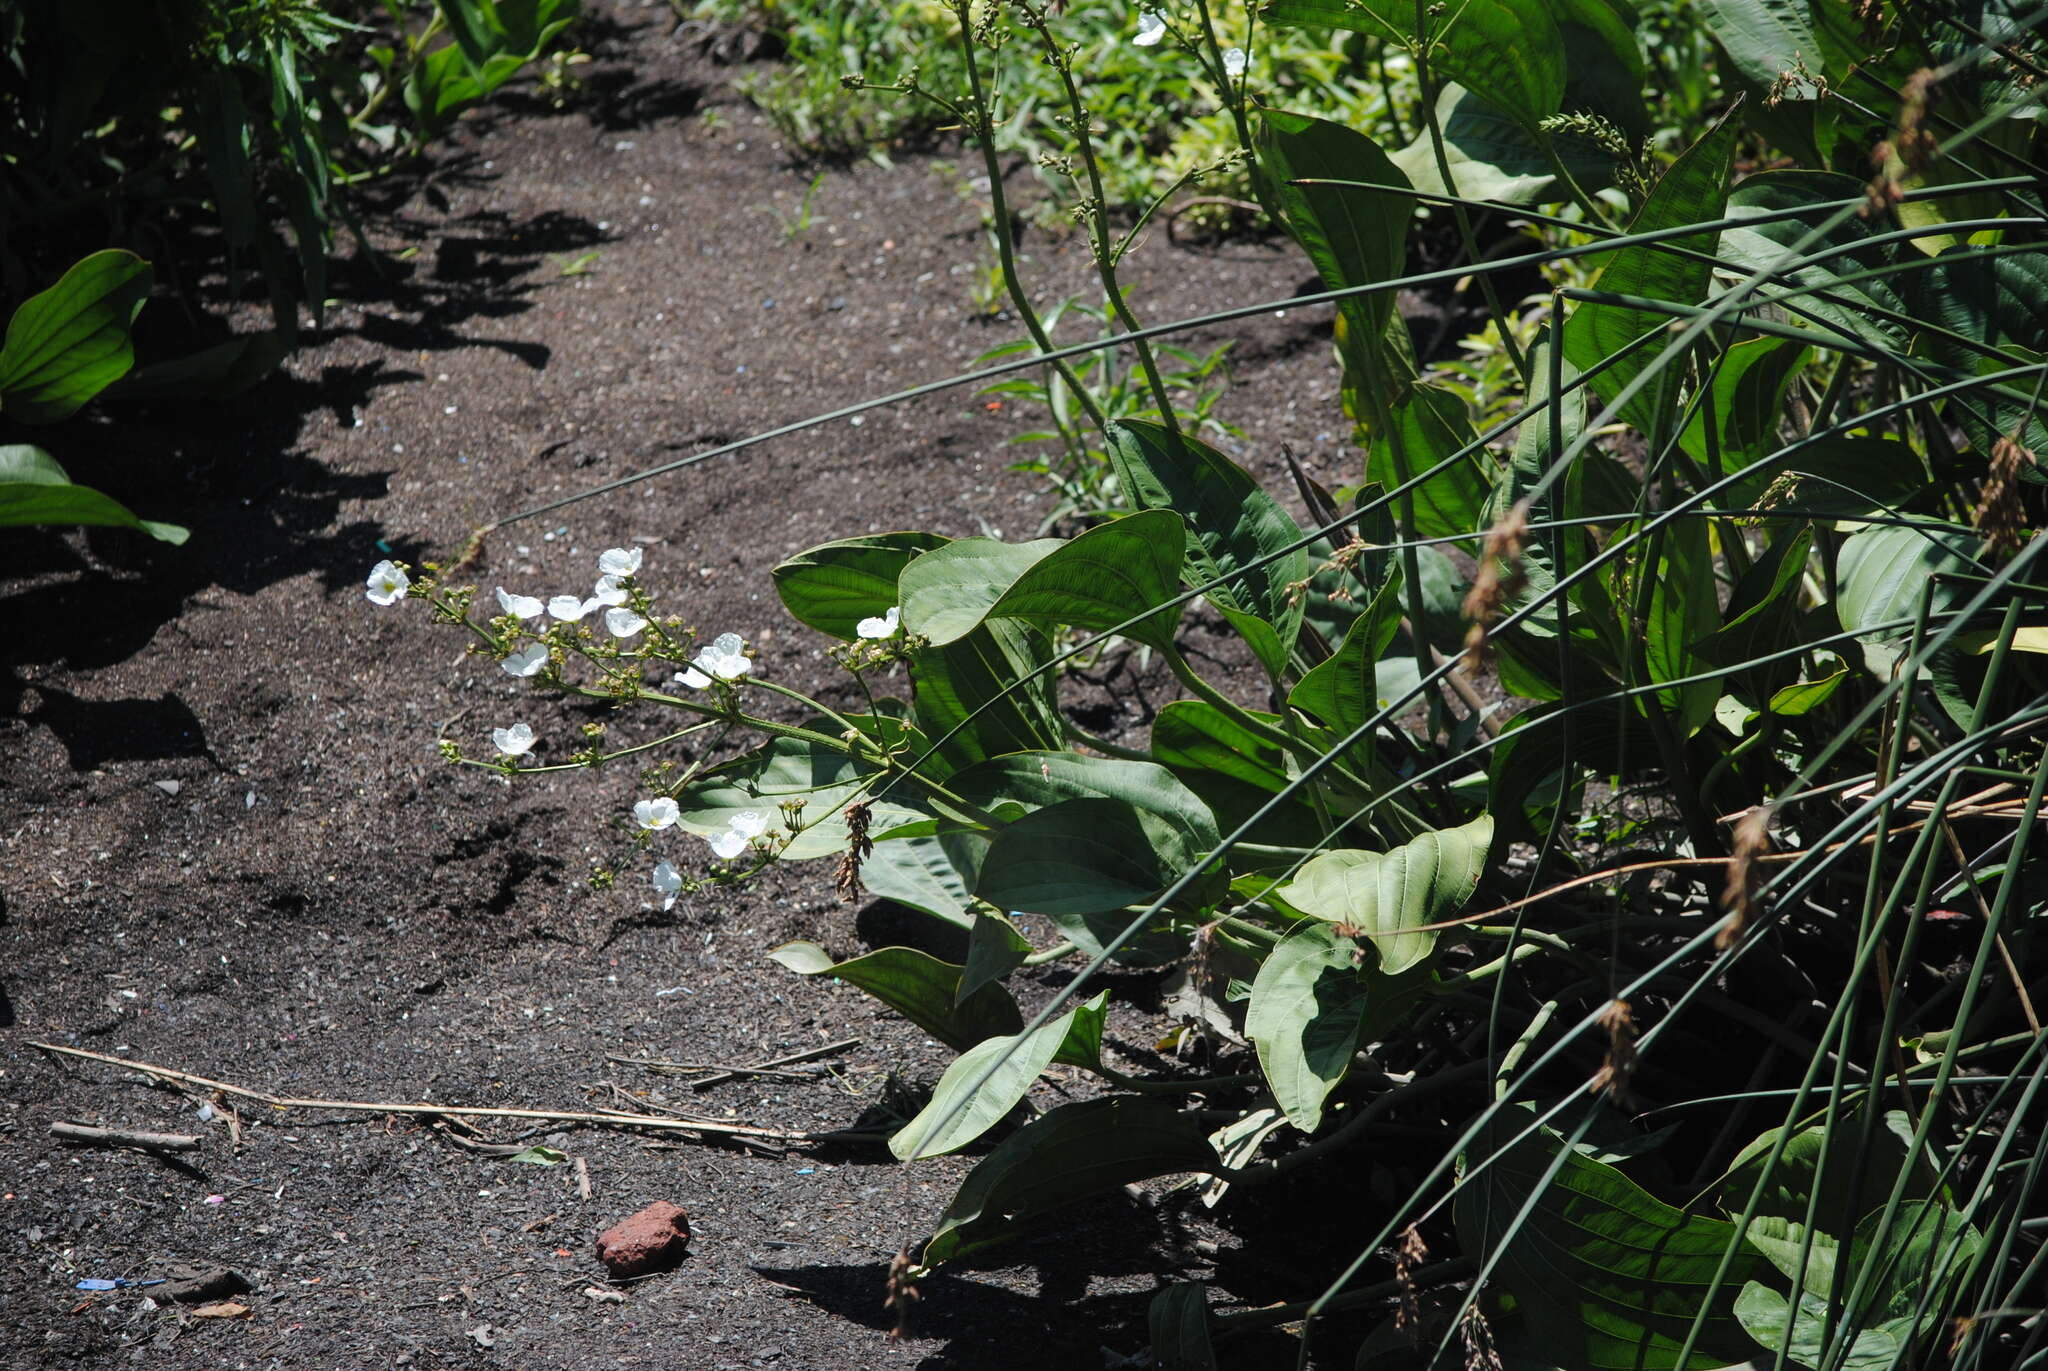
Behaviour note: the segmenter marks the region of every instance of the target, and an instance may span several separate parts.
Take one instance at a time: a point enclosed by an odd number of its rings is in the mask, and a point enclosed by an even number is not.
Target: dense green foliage
[[[2048,580],[2041,573],[2048,289],[2041,32],[1999,6],[1889,9],[1724,0],[1645,20],[1603,0],[1471,0],[1452,9],[1343,0],[1273,0],[1262,25],[1341,27],[1413,63],[1421,136],[1268,108],[1244,112],[1259,190],[1328,286],[1357,478],[1336,491],[1297,482],[1305,522],[1187,423],[1115,278],[1129,245],[1099,195],[1080,214],[1120,330],[1155,414],[1106,413],[1051,340],[1005,249],[1006,285],[1046,375],[1060,378],[1110,468],[1119,509],[1070,535],[1019,543],[894,532],[824,543],[774,569],[775,590],[858,680],[855,712],[754,677],[736,638],[699,647],[641,584],[639,553],[607,552],[599,599],[555,618],[500,591],[498,616],[429,575],[409,589],[540,688],[689,715],[689,764],[649,768],[641,829],[702,834],[725,863],[693,877],[664,860],[654,882],[672,900],[781,860],[836,859],[840,880],[968,931],[963,963],[891,947],[842,963],[808,942],[772,953],[787,968],[859,987],[962,1053],[889,1144],[903,1161],[995,1142],[911,1256],[926,1270],[1008,1239],[1060,1206],[1133,1181],[1183,1175],[1226,1209],[1293,1175],[1336,1198],[1357,1258],[1297,1305],[1211,1313],[1199,1287],[1163,1291],[1152,1320],[1162,1366],[1227,1364],[1234,1331],[1299,1324],[1304,1361],[1332,1309],[1380,1313],[1356,1364],[1588,1368],[2012,1366],[2040,1356],[2048,908],[2039,837],[2048,785]],[[958,115],[994,167],[1005,79],[1033,43],[1070,132],[1117,120],[1072,44],[1104,21],[1016,1],[953,11]],[[1495,294],[1481,382],[1421,365],[1395,294],[1537,268],[1554,289],[1512,310]],[[1106,999],[1080,974],[1031,1014],[1034,968],[1065,960],[1160,970],[1177,1023],[1168,1058],[1105,1042]],[[1063,665],[1109,654],[1159,665],[1186,689],[1136,738],[1093,738],[1074,721],[1087,684]],[[1513,252],[1411,271],[1419,233],[1453,234],[1476,257],[1502,217],[1519,224]],[[1203,674],[1180,633],[1197,617],[1238,640],[1235,672]],[[1095,1077],[1101,1097],[1030,1108],[1033,1082],[1053,1069]],[[1166,8],[1198,45],[1213,7],[1198,0]],[[516,776],[529,736],[482,765]],[[704,742],[761,736],[737,757]],[[405,590],[381,567],[373,599]]]

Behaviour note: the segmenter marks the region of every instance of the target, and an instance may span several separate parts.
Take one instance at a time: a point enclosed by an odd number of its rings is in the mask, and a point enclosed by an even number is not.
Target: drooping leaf
[[[872,853],[862,862],[861,879],[869,894],[925,913],[957,927],[968,928],[975,922],[970,910],[974,902],[965,880],[936,836],[916,836],[877,841]]]
[[[1289,588],[1309,575],[1307,552],[1298,549],[1249,571],[1255,563],[1301,540],[1302,532],[1292,517],[1240,467],[1191,435],[1182,433],[1178,442],[1160,425],[1129,419],[1111,426],[1107,434],[1121,489],[1136,508],[1176,510],[1186,519],[1186,575],[1192,583],[1204,584],[1225,577],[1233,578],[1206,596],[1237,625],[1272,677],[1282,673],[1302,621],[1302,605]]]
[[[1407,190],[1409,181],[1370,137],[1339,124],[1279,111],[1263,111],[1258,136],[1258,165],[1280,207],[1285,224],[1330,290],[1360,287],[1397,278],[1404,268],[1406,235],[1415,204],[1411,197],[1339,186],[1295,185],[1299,179],[1347,180]],[[1383,338],[1398,322],[1391,291],[1349,296],[1337,306],[1345,326],[1340,344],[1348,367],[1367,377],[1380,377],[1390,369],[1412,375],[1413,368],[1383,357]]]
[[[1582,189],[1599,189],[1614,182],[1615,155],[1589,136],[1563,131],[1534,133],[1473,90],[1448,82],[1437,99],[1436,110],[1443,137],[1444,162],[1450,170],[1450,186],[1446,186],[1433,140],[1426,128],[1407,146],[1389,154],[1387,158],[1415,189],[1432,194],[1448,194],[1518,206],[1549,204],[1570,198],[1570,189],[1556,174],[1560,163]],[[1547,139],[1559,159],[1554,163],[1543,147]]]
[[[1590,1371],[1670,1371],[1697,1319],[1701,1332],[1686,1371],[1698,1371],[1745,1360],[1754,1349],[1732,1310],[1735,1294],[1749,1280],[1766,1278],[1772,1270],[1762,1258],[1739,1246],[1733,1224],[1666,1206],[1615,1169],[1564,1146],[1548,1129],[1526,1132],[1529,1114],[1513,1109],[1497,1117],[1465,1154],[1468,1178],[1455,1203],[1454,1217],[1464,1252],[1477,1259],[1496,1260],[1493,1279],[1513,1295],[1558,1365]],[[1711,1304],[1706,1296],[1730,1247],[1737,1247]]]
[[[883,615],[898,603],[898,578],[910,561],[923,552],[945,545],[948,540],[930,533],[894,532],[830,542],[805,550],[777,565],[771,572],[778,595],[791,614],[807,626],[846,641],[854,641],[859,620]]]
[[[1472,450],[1476,437],[1463,399],[1442,386],[1418,382],[1392,412],[1393,433],[1373,433],[1366,477],[1392,491],[1445,462],[1444,469],[1431,473],[1408,493],[1394,497],[1397,511],[1403,499],[1413,500],[1416,532],[1425,537],[1458,536],[1483,531],[1484,512],[1492,484],[1492,475]]]
[[[73,265],[54,286],[26,300],[11,316],[0,352],[0,412],[22,422],[41,424],[62,420],[127,372],[133,364],[132,325],[154,281],[151,265],[131,252],[111,249],[90,254]]]
[[[1148,1309],[1148,1322],[1153,1363],[1161,1371],[1215,1371],[1218,1366],[1211,1338],[1205,1285],[1199,1282],[1174,1282],[1155,1295]]]
[[[1758,1202],[1756,1214],[1804,1224],[1816,1184],[1821,1191],[1813,1214],[1821,1232],[1846,1240],[1862,1217],[1884,1204],[1900,1172],[1911,1165],[1906,1145],[1913,1128],[1902,1112],[1889,1110],[1871,1140],[1871,1149],[1858,1167],[1858,1155],[1864,1148],[1864,1124],[1854,1116],[1844,1117],[1833,1130],[1818,1124],[1795,1131],[1769,1176]],[[1782,1129],[1772,1127],[1747,1144],[1711,1192],[1725,1212],[1735,1216],[1744,1210]],[[1904,1194],[1908,1199],[1926,1198],[1930,1193],[1925,1175],[1916,1170]]]
[[[1363,1026],[1368,994],[1367,980],[1353,960],[1358,944],[1336,935],[1329,924],[1308,923],[1288,935],[1266,956],[1252,985],[1244,1032],[1257,1048],[1261,1069],[1276,1100],[1294,1126],[1311,1133],[1320,1125],[1324,1102],[1349,1068]]]
[[[708,837],[728,831],[734,814],[750,810],[764,815],[774,829],[783,830],[790,822],[779,809],[783,803],[802,799],[804,805],[783,856],[797,861],[844,852],[848,838],[842,811],[874,785],[878,770],[875,763],[856,759],[835,747],[801,738],[781,737],[701,776],[675,795],[681,811],[678,826],[685,831]],[[875,833],[887,832],[895,826],[931,817],[926,811],[901,802],[917,792],[900,783],[889,798],[876,801],[871,817]],[[901,721],[862,715],[869,728],[892,743],[909,742],[914,757],[925,750]]]
[[[968,1144],[1004,1118],[1024,1096],[1043,1069],[1054,1060],[1083,1013],[1095,1018],[1094,1039],[1099,1042],[1099,1023],[1107,997],[1107,991],[1040,1026],[1037,1030],[983,1041],[963,1053],[941,1077],[927,1106],[888,1140],[891,1152],[900,1160],[907,1161],[948,1153]]]
[[[983,910],[975,913],[970,931],[968,950],[958,993],[961,998],[968,997],[983,985],[1000,982],[1019,966],[1032,951],[1032,946],[1004,916]]]
[[[1761,337],[1732,344],[1721,356],[1705,404],[1695,411],[1680,439],[1685,451],[1714,478],[1746,468],[1776,447],[1776,435],[1784,417],[1784,394],[1790,382],[1811,356],[1811,349],[1795,340],[1778,337]],[[1713,422],[1713,444],[1709,445],[1707,427],[1709,414]],[[1724,506],[1733,502],[1725,496],[1715,502]],[[1709,464],[1718,452],[1718,470]]]
[[[105,392],[109,398],[132,398],[148,396],[179,396],[215,400],[231,398],[259,382],[273,372],[291,350],[281,333],[271,329],[258,332],[239,334],[223,342],[184,357],[144,365],[129,372]]]
[[[952,770],[1005,753],[1061,747],[1066,737],[1056,701],[1057,676],[1042,669],[1052,658],[1051,642],[1044,631],[1020,620],[990,619],[963,636],[942,645],[917,647],[912,653],[910,671],[914,687],[913,714],[921,730],[938,748],[946,770]]]
[[[96,490],[71,483],[60,465],[43,450],[27,445],[0,445],[0,527],[49,526],[131,527],[172,545],[184,544],[190,534],[184,527],[141,519],[118,502]]]
[[[1398,567],[1390,570],[1385,581],[1350,627],[1336,653],[1305,674],[1288,695],[1289,706],[1313,716],[1341,737],[1357,730],[1382,710],[1377,668],[1399,630],[1401,611],[1401,574]],[[1360,744],[1369,756],[1369,739]]]
[[[1342,849],[1321,853],[1306,864],[1297,877],[1278,893],[1292,907],[1315,918],[1360,929],[1359,942],[1376,950],[1381,971],[1395,976],[1421,963],[1432,953],[1437,933],[1413,930],[1454,917],[1470,898],[1484,872],[1495,826],[1491,816],[1484,815],[1462,826],[1426,833],[1386,853]]]
[[[1054,916],[1102,914],[1151,901],[1195,865],[1201,854],[1192,850],[1172,823],[1124,801],[1102,796],[1059,801],[1021,817],[997,830],[983,861],[974,893],[991,904]]]
[[[1031,1220],[1055,1208],[1128,1184],[1168,1174],[1213,1172],[1218,1162],[1195,1117],[1180,1113],[1163,1099],[1124,1095],[1061,1105],[1009,1136],[972,1170],[921,1253],[920,1262],[928,1268],[1005,1240]]]
[[[1156,761],[1180,773],[1198,769],[1230,777],[1273,794],[1290,784],[1285,755],[1278,746],[1205,701],[1176,700],[1161,709],[1152,729],[1151,750]],[[1254,715],[1277,725],[1275,716]]]
[[[1766,706],[1767,713],[1783,717],[1798,717],[1810,712],[1826,702],[1847,678],[1849,672],[1845,668],[1825,677],[1814,681],[1802,680],[1781,688],[1772,694]]]
[[[1739,124],[1732,114],[1723,116],[1666,170],[1629,226],[1629,233],[1648,232],[1719,219]],[[1706,297],[1713,270],[1709,262],[1677,255],[1672,249],[1683,248],[1712,256],[1717,250],[1718,234],[1709,232],[1668,243],[1644,244],[1623,248],[1604,264],[1596,283],[1600,290],[1679,304],[1696,304]],[[1565,329],[1564,351],[1581,372],[1648,334],[1660,332],[1670,323],[1669,316],[1622,304],[1586,303],[1571,315]],[[1610,404],[1625,386],[1646,372],[1660,353],[1654,345],[1640,346],[1591,381],[1596,392]],[[1623,417],[1645,434],[1656,433],[1663,412],[1656,403],[1657,385],[1653,383],[1622,407]],[[1666,365],[1661,373],[1675,386],[1679,368]]]
[[[906,947],[889,947],[836,965],[823,947],[799,940],[770,951],[769,958],[804,976],[830,975],[866,991],[948,1046],[964,1051],[981,1042],[1018,1033],[1024,1023],[1015,1002],[999,984],[986,984],[962,1003],[956,1002],[962,968]]]
[[[1703,669],[1691,646],[1721,628],[1718,593],[1706,521],[1682,518],[1665,525],[1652,535],[1657,558],[1645,627],[1644,655],[1652,681],[1662,683],[1696,675]],[[1708,678],[1658,692],[1657,700],[1678,717],[1687,733],[1698,728],[1711,717],[1714,701],[1720,692],[1717,679]]]
[[[1792,301],[1798,311],[1879,347],[1904,351],[1907,341],[1905,328],[1872,312],[1872,306],[1909,316],[1911,308],[1903,290],[1911,273],[1888,272],[1900,259],[1897,242],[1872,244],[1869,238],[1892,227],[1880,217],[1847,216],[1823,204],[1863,196],[1865,184],[1847,176],[1815,171],[1770,171],[1747,177],[1728,193],[1725,213],[1730,219],[1758,218],[1769,212],[1807,210],[1795,217],[1735,226],[1722,232],[1718,250],[1723,259],[1749,273],[1766,267],[1822,294],[1807,293]],[[1838,280],[1842,275],[1882,270],[1887,274],[1865,276],[1852,284]],[[1803,265],[1789,265],[1796,256]]]
[[[1807,0],[1700,0],[1699,13],[1708,31],[1727,53],[1735,68],[1754,85],[1770,89],[1783,77],[1792,79],[1791,99],[1811,99],[1815,93],[1812,82],[1795,76],[1804,67],[1819,64],[1821,48],[1809,18]]]

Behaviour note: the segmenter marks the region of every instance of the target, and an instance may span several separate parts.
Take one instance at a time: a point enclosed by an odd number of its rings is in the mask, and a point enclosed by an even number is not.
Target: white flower
[[[734,814],[728,823],[730,831],[745,840],[749,841],[760,836],[768,830],[769,824],[767,818],[758,811],[748,810]]]
[[[716,856],[723,860],[731,860],[739,856],[747,850],[748,840],[738,833],[729,831],[707,839]]]
[[[508,593],[503,587],[497,587],[496,596],[503,612],[522,620],[535,618],[544,612],[543,602],[535,597]]]
[[[703,689],[711,684],[711,678],[693,666],[673,675],[672,681],[683,685],[691,689]]]
[[[592,604],[610,607],[624,605],[627,601],[627,593],[618,583],[618,579],[609,575],[600,578],[595,584]]]
[[[409,576],[392,561],[385,560],[378,563],[371,571],[366,581],[367,597],[371,602],[380,606],[388,606],[404,598],[411,583]]]
[[[660,797],[636,802],[633,811],[635,819],[642,828],[649,831],[657,831],[671,826],[677,822],[680,812],[677,802],[673,798]]]
[[[733,680],[748,673],[751,663],[743,651],[743,640],[735,633],[725,633],[720,635],[694,659],[694,666],[702,672],[722,680]]]
[[[511,654],[502,661],[501,665],[508,674],[517,677],[531,677],[538,673],[548,662],[549,652],[547,644],[535,643]]]
[[[604,619],[607,628],[614,636],[622,639],[631,637],[637,634],[647,626],[648,621],[629,608],[616,607],[605,610]]]
[[[650,879],[655,890],[664,897],[662,907],[665,912],[673,907],[682,888],[683,882],[678,870],[668,860],[662,860],[653,870]]]
[[[531,750],[535,742],[535,735],[530,725],[520,722],[507,727],[493,729],[491,735],[494,744],[500,753],[508,757],[523,756]]]
[[[642,565],[643,554],[640,548],[627,549],[613,548],[602,553],[599,558],[598,565],[601,574],[607,577],[622,578],[636,574]]]
[[[892,606],[884,616],[863,618],[857,625],[857,635],[863,639],[885,639],[895,636],[900,627],[901,613],[900,606]]]
[[[547,613],[556,620],[573,623],[578,621],[594,607],[594,602],[587,602],[572,595],[558,595],[549,600],[546,607]]]
[[[1234,78],[1242,76],[1247,68],[1247,56],[1242,48],[1232,47],[1224,50],[1222,57],[1223,68],[1227,76]]]
[[[1156,45],[1162,41],[1167,31],[1167,26],[1163,15],[1156,11],[1147,10],[1140,13],[1137,33],[1132,41],[1136,46],[1147,47]]]

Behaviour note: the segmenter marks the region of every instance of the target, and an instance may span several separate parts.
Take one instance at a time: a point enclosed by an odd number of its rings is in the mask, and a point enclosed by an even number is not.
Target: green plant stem
[[[1248,1073],[1184,1079],[1148,1079],[1129,1076],[1105,1066],[1100,1069],[1102,1075],[1120,1088],[1138,1093],[1160,1095],[1204,1093],[1246,1088],[1263,1084],[1263,1077],[1255,1073]]]
[[[1077,945],[1070,941],[1061,941],[1053,946],[1026,955],[1020,965],[1033,967],[1053,963],[1077,951]]]
[[[1011,241],[1010,219],[1002,171],[996,154],[993,121],[975,49],[971,0],[955,0],[952,7],[960,26],[959,39],[970,86],[972,114],[968,127],[979,149],[990,186],[991,214],[1001,274],[1013,305],[1041,355],[1057,352],[1024,288]],[[1055,358],[1046,363],[1066,383],[1098,429],[1106,428],[1107,418],[1066,361]]]

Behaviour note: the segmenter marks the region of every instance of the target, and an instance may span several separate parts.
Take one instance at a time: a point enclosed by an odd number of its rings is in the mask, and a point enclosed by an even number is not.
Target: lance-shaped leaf
[[[802,941],[782,945],[768,954],[772,960],[805,976],[829,975],[866,991],[948,1046],[964,1051],[983,1041],[1018,1034],[1024,1021],[1013,999],[1000,984],[986,984],[960,1002],[957,992],[963,968],[906,947],[889,947],[836,965],[822,946]]]
[[[799,860],[843,853],[848,837],[842,810],[873,786],[878,767],[823,742],[781,737],[700,777],[675,795],[680,809],[679,827],[707,838],[728,831],[734,814],[750,810],[767,815],[772,828],[794,834],[782,856]],[[918,793],[899,783],[895,799],[877,801],[871,818],[876,833],[931,817],[928,812],[897,802]],[[923,750],[922,742],[902,721],[876,716],[855,716],[857,725],[891,743]],[[793,823],[780,809],[783,803],[800,800],[804,806]]]
[[[860,876],[867,893],[928,914],[957,927],[968,928],[974,924],[973,901],[967,882],[937,836],[913,836],[881,840],[862,864]]]
[[[1423,834],[1389,852],[1375,853],[1347,849],[1322,853],[1306,864],[1296,878],[1278,893],[1289,905],[1312,917],[1357,928],[1365,942],[1377,950],[1380,970],[1395,976],[1425,961],[1435,945],[1436,932],[1415,930],[1454,917],[1471,897],[1484,871],[1494,829],[1493,817],[1484,815],[1464,825]]]
[[[1447,389],[1428,383],[1416,383],[1391,412],[1393,432],[1373,434],[1367,465],[1367,479],[1393,491],[1417,476],[1425,479],[1396,500],[1413,500],[1416,532],[1428,537],[1469,535],[1482,529],[1493,476],[1471,450],[1476,438],[1464,400]]]
[[[1289,706],[1313,716],[1340,737],[1354,732],[1380,712],[1382,695],[1377,684],[1377,668],[1399,629],[1401,614],[1401,570],[1394,566],[1362,613],[1353,621],[1336,653],[1306,673],[1288,695]],[[1361,755],[1370,756],[1370,739],[1360,742]]]
[[[1179,511],[1187,523],[1185,576],[1194,584],[1222,581],[1206,597],[1236,626],[1269,674],[1277,677],[1284,668],[1302,621],[1302,600],[1289,588],[1309,576],[1311,563],[1301,548],[1258,566],[1262,560],[1300,541],[1303,532],[1293,518],[1237,464],[1190,434],[1173,435],[1157,424],[1129,420],[1109,426],[1110,453],[1122,490],[1137,508]]]
[[[778,595],[791,614],[805,625],[846,641],[854,641],[859,620],[883,615],[898,603],[898,580],[904,568],[919,555],[947,543],[942,536],[918,532],[893,532],[826,543],[799,553],[776,566],[771,572]]]
[[[950,643],[973,631],[1004,592],[1030,567],[1064,545],[1060,539],[1042,539],[1022,544],[1010,544],[987,538],[960,539],[916,557],[902,569],[897,586],[905,629],[938,644]]]
[[[1666,170],[1628,228],[1633,234],[1717,219],[1721,211],[1739,124],[1726,114]],[[1604,291],[1690,306],[1706,298],[1713,268],[1710,261],[1678,255],[1675,248],[1713,256],[1719,236],[1711,232],[1668,243],[1644,244],[1621,249],[1605,264],[1595,284]],[[1572,314],[1565,328],[1565,356],[1582,371],[1649,334],[1660,332],[1671,322],[1668,315],[1620,304],[1587,303]],[[1591,384],[1608,401],[1644,372],[1660,354],[1655,344],[1644,344],[1598,375]],[[1656,403],[1657,383],[1652,383],[1623,406],[1622,416],[1644,433],[1654,432],[1662,412]],[[1667,363],[1658,374],[1675,388],[1682,368]]]
[[[1257,1048],[1261,1069],[1276,1100],[1294,1126],[1311,1133],[1320,1125],[1325,1100],[1348,1070],[1364,1023],[1369,985],[1356,963],[1357,943],[1337,936],[1329,924],[1309,923],[1287,936],[1266,956],[1254,980],[1244,1030]]]
[[[1218,1162],[1196,1119],[1153,1097],[1116,1096],[1062,1105],[1020,1129],[992,1150],[967,1177],[920,1256],[921,1264],[931,1267],[1007,1239],[1033,1218],[1075,1201],[1161,1175],[1213,1172]]]
[[[89,255],[73,265],[55,285],[23,302],[10,319],[0,354],[0,412],[25,423],[48,423],[63,419],[131,369],[134,356],[130,330],[153,282],[152,267],[133,253],[110,249]]]
[[[1856,633],[1877,632],[1879,625],[1914,618],[1930,581],[1940,575],[1969,571],[1976,542],[1967,535],[1911,525],[1868,527],[1844,540],[1838,557],[1836,609],[1843,628]],[[1959,598],[1959,588],[1951,582],[1934,581],[1929,614],[1943,612]],[[1888,637],[1903,637],[1911,632],[1910,625],[1883,630]]]
[[[1106,991],[1032,1031],[983,1041],[958,1057],[942,1076],[925,1108],[889,1140],[890,1151],[900,1160],[908,1161],[952,1152],[974,1140],[1007,1115],[1023,1097],[1043,1069],[1061,1054],[1071,1035],[1079,1035],[1076,1051],[1087,1052],[1091,1043],[1099,1049],[1101,1024],[1107,997]]]
[[[141,519],[118,502],[96,490],[71,483],[62,467],[45,452],[30,445],[0,445],[0,527],[43,526],[93,526],[134,528],[173,546],[184,543],[189,535],[184,527]]]
[[[1453,1213],[1464,1252],[1475,1259],[1495,1261],[1493,1280],[1514,1296],[1558,1366],[1590,1371],[1671,1371],[1697,1320],[1701,1328],[1695,1352],[1683,1371],[1699,1371],[1745,1360],[1755,1349],[1733,1313],[1734,1297],[1747,1281],[1771,1276],[1770,1264],[1740,1244],[1733,1224],[1673,1208],[1656,1199],[1620,1172],[1567,1147],[1546,1129],[1523,1132],[1532,1116],[1517,1108],[1497,1116],[1465,1153],[1467,1176]],[[1710,1303],[1707,1296],[1731,1247],[1735,1252]]]
[[[911,654],[910,674],[914,687],[913,714],[922,733],[932,740],[946,769],[953,769],[1007,753],[1061,747],[1066,733],[1057,708],[1055,673],[1040,670],[1053,656],[1046,632],[1021,620],[993,619],[947,644],[919,646]]]

